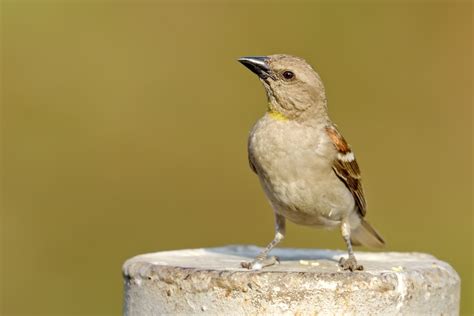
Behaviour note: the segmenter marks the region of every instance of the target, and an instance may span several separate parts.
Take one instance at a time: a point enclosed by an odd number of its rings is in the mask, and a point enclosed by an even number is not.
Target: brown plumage
[[[360,170],[356,159],[350,147],[334,125],[326,128],[326,131],[338,152],[338,155],[334,161],[333,169],[337,175],[345,184],[352,194],[358,207],[358,210],[363,218],[366,214],[366,210],[367,206],[362,186]],[[345,157],[354,158],[345,160],[339,157]]]
[[[242,263],[245,268],[259,269],[267,265],[273,264],[275,260],[267,256],[270,250],[282,240],[285,234],[285,223],[287,219],[297,224],[315,227],[334,228],[339,227],[348,250],[348,259],[341,259],[340,266],[351,271],[363,269],[357,262],[351,244],[361,244],[372,247],[381,247],[384,243],[383,239],[364,219],[367,207],[361,181],[360,171],[351,148],[329,118],[325,91],[320,77],[302,58],[286,55],[242,57],[239,61],[259,76],[268,97],[268,111],[254,126],[249,136],[248,153],[250,167],[257,175],[264,191],[275,213],[276,232],[274,238],[254,261]]]

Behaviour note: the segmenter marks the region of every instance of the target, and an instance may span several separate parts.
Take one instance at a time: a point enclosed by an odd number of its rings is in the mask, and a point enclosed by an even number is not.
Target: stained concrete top
[[[254,246],[235,246],[180,250],[159,252],[140,255],[127,260],[123,267],[124,275],[137,276],[136,273],[143,272],[142,268],[157,266],[168,266],[197,269],[225,271],[249,271],[240,266],[240,262],[252,260],[260,252],[261,248]],[[294,272],[317,273],[331,273],[338,272],[347,274],[349,271],[344,271],[337,265],[341,256],[347,257],[347,251],[331,250],[309,249],[276,248],[270,253],[280,258],[280,264],[275,265],[264,268],[264,272]],[[431,255],[414,252],[409,253],[389,252],[356,252],[357,261],[364,266],[364,271],[358,272],[371,274],[378,273],[394,273],[411,270],[435,267],[449,271],[454,271],[450,265],[437,259]],[[135,269],[141,267],[140,272]]]
[[[357,259],[364,267],[363,271],[350,272],[341,270],[338,265],[339,258],[347,255],[345,251],[277,248],[270,253],[279,257],[281,263],[256,272],[241,268],[240,263],[254,258],[262,248],[254,246],[229,246],[224,247],[168,251],[139,255],[128,260],[122,267],[126,282],[125,311],[127,315],[144,315],[156,313],[199,313],[203,312],[235,314],[312,313],[373,313],[396,314],[428,313],[456,315],[459,311],[460,279],[454,269],[448,264],[430,255],[421,253],[374,252],[356,252]]]

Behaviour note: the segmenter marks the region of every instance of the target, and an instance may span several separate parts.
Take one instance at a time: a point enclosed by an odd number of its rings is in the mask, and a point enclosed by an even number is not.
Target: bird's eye
[[[282,73],[283,77],[287,80],[290,80],[294,78],[294,73],[290,71],[285,71]]]

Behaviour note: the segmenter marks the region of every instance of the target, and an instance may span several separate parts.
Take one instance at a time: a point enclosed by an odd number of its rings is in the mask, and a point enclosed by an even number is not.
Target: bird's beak
[[[267,79],[268,77],[273,78],[274,78],[272,72],[267,63],[269,59],[269,57],[263,56],[255,56],[251,57],[242,57],[237,60],[253,72],[263,79]]]

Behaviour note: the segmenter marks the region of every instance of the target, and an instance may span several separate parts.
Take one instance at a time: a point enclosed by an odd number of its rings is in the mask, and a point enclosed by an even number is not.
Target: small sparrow
[[[340,227],[348,252],[348,259],[340,258],[339,265],[345,270],[355,271],[364,269],[357,262],[351,245],[362,245],[378,248],[384,246],[384,240],[364,218],[367,207],[361,182],[360,171],[353,152],[328,115],[325,89],[319,76],[305,60],[294,56],[278,54],[269,56],[243,57],[237,60],[255,73],[263,84],[268,98],[268,110],[251,130],[248,141],[248,156],[251,169],[256,173],[275,214],[275,237],[259,255],[251,262],[243,262],[242,266],[249,269],[259,269],[277,262],[276,257],[268,257],[268,253],[284,238],[286,219],[301,225],[326,228]]]

